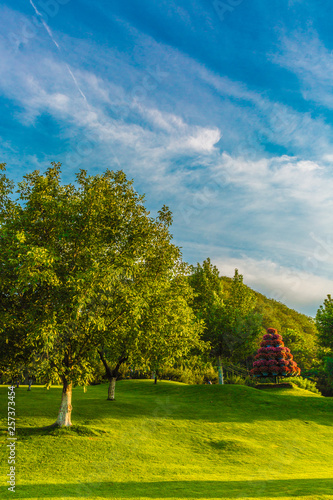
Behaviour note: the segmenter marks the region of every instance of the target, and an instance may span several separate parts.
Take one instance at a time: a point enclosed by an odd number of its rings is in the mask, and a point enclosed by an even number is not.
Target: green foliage
[[[256,385],[256,381],[255,381],[250,377],[243,377],[239,375],[235,374],[228,374],[224,379],[224,383],[226,384],[230,384],[245,385],[251,387],[255,387]]]
[[[317,394],[321,394],[316,385],[315,382],[312,381],[308,379],[301,377],[296,377],[291,380],[289,379],[282,379],[281,382],[286,382],[291,383],[296,386],[302,389],[304,389]]]
[[[168,380],[176,381],[188,384],[206,384],[210,381],[212,383],[216,383],[218,378],[217,371],[213,367],[211,363],[204,363],[200,366],[186,366],[186,364],[181,366],[169,367],[164,367],[160,372],[160,378]]]
[[[306,336],[297,330],[286,328],[283,334],[283,339],[285,344],[291,351],[298,365],[302,371],[306,371],[312,367],[314,359],[318,357],[318,348],[316,340],[316,337]]]
[[[253,352],[261,331],[261,316],[254,311],[256,300],[255,294],[243,282],[243,276],[239,274],[237,268],[223,306],[220,311],[218,327],[213,338],[211,339],[216,355],[229,360],[235,361],[240,359],[244,359]]]
[[[1,200],[0,253],[0,333],[6,333],[11,351],[23,358],[34,353],[36,375],[54,383],[87,384],[95,378],[97,349],[108,350],[114,361],[121,357],[137,359],[145,346],[147,352],[156,345],[164,363],[169,356],[179,356],[192,347],[191,340],[199,347],[201,327],[188,305],[190,290],[185,277],[186,267],[182,262],[179,248],[172,244],[169,229],[172,220],[170,211],[164,205],[154,220],[143,205],[144,197],[137,194],[123,172],[106,171],[103,175],[90,176],[83,170],[77,175],[76,184],[62,185],[60,165],[54,163],[43,175],[38,171],[28,174],[18,186],[19,199],[13,203],[8,198],[12,185],[4,176],[0,177]]]
[[[227,384],[231,384],[246,385],[245,382],[245,378],[239,375],[235,374],[228,374],[224,379],[224,383]]]
[[[253,292],[243,284],[243,276],[239,274],[237,268],[227,294],[223,292],[222,282],[216,267],[207,259],[202,266],[192,267],[192,273],[189,279],[190,283],[194,290],[195,296],[193,307],[198,317],[203,319],[205,324],[204,339],[211,344],[211,352],[217,358],[236,360],[240,358],[244,359],[253,351],[255,343],[261,329],[261,316],[254,312],[256,298]]]
[[[172,269],[172,274],[156,292],[143,310],[138,324],[141,334],[138,346],[142,356],[141,361],[145,366],[158,374],[161,367],[166,365],[170,366],[195,352],[203,352],[208,348],[201,338],[203,327],[203,322],[197,319],[190,306],[193,296],[192,290],[185,275],[187,269],[182,263]]]
[[[183,383],[192,385],[193,384],[204,384],[204,376],[201,372],[192,370],[188,368],[179,367],[177,368],[171,367],[167,367],[160,370],[159,373],[161,379],[175,381]]]
[[[193,309],[205,322],[207,328],[209,328],[212,321],[214,321],[215,310],[223,305],[223,286],[219,276],[219,272],[216,266],[213,266],[209,258],[207,258],[201,266],[198,262],[197,267],[191,266],[191,273],[189,277],[189,282],[195,293],[192,305]]]
[[[328,377],[330,382],[333,383],[333,357],[329,356],[326,356],[324,360],[324,369]]]
[[[333,300],[331,296],[332,295],[328,295],[323,304],[319,308],[316,315],[316,323],[318,331],[318,338],[321,346],[328,349],[333,353]]]

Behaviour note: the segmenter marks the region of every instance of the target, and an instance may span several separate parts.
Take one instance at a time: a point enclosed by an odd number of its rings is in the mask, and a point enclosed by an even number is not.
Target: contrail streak
[[[34,4],[32,0],[30,0],[30,3],[35,11],[36,15],[38,15],[41,19],[43,25],[50,37],[60,53],[61,55],[61,49],[60,47],[54,38],[51,30],[44,20],[42,16],[42,15]],[[70,75],[73,80],[76,87],[81,95],[86,102],[87,100],[85,94],[84,94],[79,85],[75,77],[68,64],[66,63],[65,62],[68,71]]]

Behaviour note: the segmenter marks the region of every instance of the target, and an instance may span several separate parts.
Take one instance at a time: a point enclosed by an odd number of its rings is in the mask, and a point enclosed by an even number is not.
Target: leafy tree
[[[219,383],[223,383],[222,358],[236,362],[240,359],[244,359],[253,352],[255,344],[262,329],[262,316],[254,311],[256,303],[256,297],[253,291],[243,283],[243,277],[235,268],[235,273],[233,278],[228,297],[224,300],[224,305],[219,318],[219,327],[214,339],[210,341],[215,346],[214,351],[218,361],[219,375]]]
[[[16,237],[11,241],[5,226],[15,217],[17,210],[15,203],[11,200],[10,196],[14,188],[14,182],[8,179],[4,173],[5,169],[5,164],[0,164],[0,248],[1,252],[0,261],[0,377],[8,381],[21,380],[26,366],[31,362],[33,355],[33,351],[27,341],[27,337],[22,318],[25,305],[17,294],[10,293],[10,289],[16,278],[15,264],[12,260],[12,252],[16,245]]]
[[[223,293],[222,282],[216,267],[207,259],[201,267],[198,263],[197,268],[192,268],[192,274],[190,278],[190,284],[194,289],[196,297],[193,307],[197,315],[205,321],[204,339],[211,343],[211,353],[217,360],[219,375],[219,383],[223,385],[223,373],[222,360],[236,360],[243,359],[253,351],[255,342],[261,330],[261,316],[253,311],[256,304],[256,296],[250,289],[243,284],[243,276],[239,274],[237,268],[227,293]]]
[[[306,338],[303,334],[296,330],[287,328],[283,333],[283,339],[286,344],[292,351],[299,367],[303,370],[307,370],[311,368],[313,364],[313,360],[317,357],[318,348],[314,337]]]
[[[327,348],[331,352],[333,352],[333,300],[331,295],[327,295],[327,297],[324,301],[323,305],[320,305],[316,315],[316,324],[318,331],[318,336],[319,342],[323,348]]]
[[[14,185],[3,174],[0,181],[0,266],[1,270],[0,285],[3,313],[0,318],[0,330],[10,336],[9,343],[16,346],[14,323],[21,325],[19,331],[28,349],[33,351],[38,358],[37,375],[52,382],[61,381],[63,388],[61,405],[56,423],[61,426],[71,426],[71,412],[72,386],[76,384],[87,384],[92,379],[96,360],[96,350],[109,344],[111,333],[116,339],[123,334],[126,316],[134,325],[138,321],[145,298],[142,294],[143,285],[149,288],[149,274],[145,273],[145,269],[156,245],[161,219],[170,217],[166,206],[156,220],[150,217],[143,204],[144,198],[136,193],[123,172],[106,171],[103,175],[90,176],[82,169],[76,178],[76,185],[62,185],[60,179],[60,164],[53,163],[42,176],[38,170],[28,174],[18,186],[19,200],[10,200]]]
[[[146,245],[144,257],[137,265],[135,273],[130,281],[132,300],[140,310],[138,315],[132,307],[115,325],[107,323],[102,345],[98,352],[104,365],[109,383],[108,400],[114,400],[115,384],[121,366],[125,361],[132,365],[138,364],[148,366],[153,365],[156,369],[157,357],[160,361],[167,362],[180,356],[189,350],[191,346],[199,342],[200,326],[187,302],[191,290],[187,282],[187,266],[182,262],[180,249],[172,244],[169,229],[172,222],[171,214],[165,207],[159,212],[159,216],[153,229],[153,246]],[[113,307],[112,301],[106,304],[107,308]],[[115,302],[121,301],[121,297],[117,296]],[[158,345],[158,357],[156,350]]]
[[[223,300],[224,296],[223,287],[217,267],[213,265],[208,257],[201,266],[199,262],[196,267],[192,266],[189,278],[189,282],[194,291],[194,298],[192,304],[193,309],[198,318],[203,320],[205,326],[203,339],[211,344],[213,353],[215,350],[215,340],[219,335],[220,320],[224,304]],[[221,367],[219,371],[221,382],[221,375],[223,380],[223,373]]]
[[[210,323],[214,323],[216,310],[222,307],[224,295],[222,281],[221,281],[217,267],[212,265],[210,258],[206,258],[201,266],[198,262],[197,267],[191,266],[191,274],[189,277],[189,282],[195,293],[193,301],[193,309],[200,318],[204,319],[207,328]]]
[[[152,298],[145,309],[140,324],[141,334],[139,347],[143,355],[143,364],[154,372],[156,384],[159,372],[162,367],[171,366],[190,354],[206,351],[208,346],[201,339],[203,328],[203,322],[197,320],[189,304],[193,298],[193,292],[188,283],[186,265],[179,261],[172,270],[172,276],[165,280],[164,285]]]
[[[325,373],[326,373],[330,384],[333,385],[333,357],[331,356],[326,356],[325,359],[324,367]]]

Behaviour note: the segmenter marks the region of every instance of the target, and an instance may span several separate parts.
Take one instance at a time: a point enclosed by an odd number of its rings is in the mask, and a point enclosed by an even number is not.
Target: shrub
[[[225,384],[229,384],[246,385],[251,387],[255,387],[256,383],[254,380],[249,377],[243,377],[239,375],[233,374],[231,375],[227,375],[224,380]]]
[[[319,390],[318,390],[314,381],[309,380],[302,377],[296,377],[298,378],[293,378],[291,382],[290,378],[286,379],[283,379],[282,382],[290,382],[296,386],[302,389],[304,389],[317,394],[321,394]]]

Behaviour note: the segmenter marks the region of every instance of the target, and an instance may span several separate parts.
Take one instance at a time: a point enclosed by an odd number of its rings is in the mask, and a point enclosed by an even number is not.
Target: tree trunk
[[[157,372],[155,372],[154,377],[154,384],[157,384],[157,378],[158,380]]]
[[[119,358],[116,367],[112,370],[109,365],[105,357],[104,356],[103,351],[98,351],[99,353],[100,358],[104,366],[106,373],[106,375],[109,381],[108,393],[108,397],[107,400],[114,400],[115,390],[116,381],[119,373],[119,369],[122,364],[126,361],[127,361],[127,357],[125,356]]]
[[[71,421],[72,403],[71,405],[72,399],[72,383],[68,384],[64,381],[62,395],[62,399],[56,424],[60,427],[68,427],[72,425]]]
[[[111,400],[111,401],[115,400],[115,395],[116,379],[117,381],[116,377],[113,377],[109,379],[108,396],[107,400]]]
[[[218,382],[221,386],[222,385],[224,384],[223,375],[223,371],[221,358],[219,355],[218,360]]]
[[[29,378],[28,381],[28,391],[31,391],[32,382],[33,382],[32,378]]]

